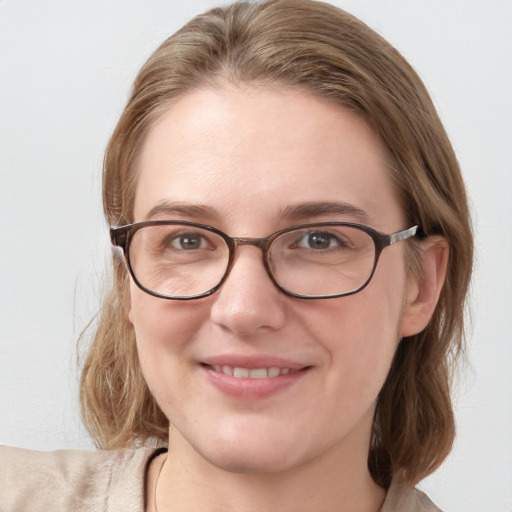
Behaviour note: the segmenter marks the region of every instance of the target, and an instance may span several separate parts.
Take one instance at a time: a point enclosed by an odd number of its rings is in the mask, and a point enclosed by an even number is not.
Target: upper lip
[[[212,366],[227,366],[251,369],[266,368],[280,368],[301,369],[311,365],[291,360],[268,355],[254,356],[226,355],[215,355],[217,356],[208,357],[200,361],[204,364]]]

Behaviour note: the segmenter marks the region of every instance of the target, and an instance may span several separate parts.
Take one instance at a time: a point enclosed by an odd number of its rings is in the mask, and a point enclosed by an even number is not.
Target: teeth
[[[233,368],[228,366],[223,366],[222,369],[222,373],[226,374],[227,375],[233,375]]]
[[[233,376],[239,378],[248,378],[250,373],[249,369],[245,368],[242,368],[236,367],[234,368],[233,369]]]
[[[280,369],[276,367],[272,367],[268,369],[268,377],[276,377],[280,375]]]
[[[248,368],[213,365],[211,367],[214,371],[238,378],[251,378],[256,379],[277,377],[281,375],[288,375],[293,371],[289,368],[281,368],[275,367],[252,369],[248,369]]]
[[[249,370],[249,378],[266,378],[268,377],[268,373],[267,369],[263,368],[261,369],[253,369]]]

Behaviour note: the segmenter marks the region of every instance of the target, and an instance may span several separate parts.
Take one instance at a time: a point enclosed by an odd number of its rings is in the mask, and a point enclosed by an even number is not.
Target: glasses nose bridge
[[[263,265],[271,280],[275,282],[267,261],[268,253],[268,249],[272,241],[271,237],[258,238],[248,237],[234,237],[229,238],[230,252],[229,261],[223,281],[229,275],[236,258],[236,251],[239,246],[253,246],[259,248],[262,252]]]
[[[235,248],[236,247],[247,245],[253,246],[258,248],[262,250],[265,255],[270,244],[270,238],[268,237],[261,238],[245,237],[236,237],[232,239]]]

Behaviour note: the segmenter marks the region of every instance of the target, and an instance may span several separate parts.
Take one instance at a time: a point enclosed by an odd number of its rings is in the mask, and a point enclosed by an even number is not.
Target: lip
[[[251,369],[255,369],[265,367],[290,368],[295,370],[299,370],[310,365],[296,361],[270,356],[251,356],[229,355],[220,355],[216,356],[208,357],[201,361],[204,365],[213,366],[224,366],[239,367]]]
[[[235,398],[247,400],[255,400],[267,398],[283,391],[296,384],[310,372],[312,366],[285,359],[267,356],[255,357],[243,357],[232,355],[211,357],[201,362],[201,370],[210,383],[223,394]],[[235,377],[214,370],[213,366],[227,366],[251,369],[266,368],[277,368],[281,369],[288,368],[294,371],[288,374],[264,378]]]

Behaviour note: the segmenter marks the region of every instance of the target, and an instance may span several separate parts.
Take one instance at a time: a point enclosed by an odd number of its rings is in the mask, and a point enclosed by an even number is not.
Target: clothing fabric
[[[0,512],[145,512],[145,477],[147,468],[151,460],[160,453],[163,449],[145,448],[134,450],[104,451],[63,450],[51,452],[43,452],[0,446]],[[416,489],[392,483],[380,512],[441,512],[424,493]]]

